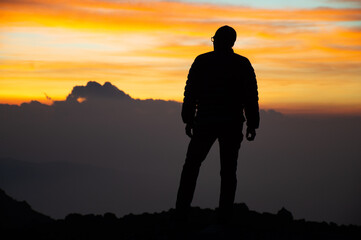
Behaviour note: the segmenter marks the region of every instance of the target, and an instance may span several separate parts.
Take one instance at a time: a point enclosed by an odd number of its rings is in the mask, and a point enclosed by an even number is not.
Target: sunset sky
[[[258,81],[261,108],[278,110],[285,113],[341,113],[361,115],[361,0],[304,0],[300,1],[234,0],[216,1],[197,0],[175,1],[67,0],[0,0],[0,103],[18,104],[33,100],[48,104],[55,100],[64,100],[74,85],[84,85],[89,81],[96,81],[102,84],[108,81],[134,98],[149,98],[182,101],[184,86],[189,68],[197,55],[212,50],[211,38],[218,27],[226,24],[235,28],[238,34],[238,38],[234,48],[235,52],[249,58],[255,69]]]

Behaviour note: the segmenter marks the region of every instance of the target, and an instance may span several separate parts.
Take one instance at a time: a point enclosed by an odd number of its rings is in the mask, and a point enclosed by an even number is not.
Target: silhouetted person
[[[214,47],[214,51],[199,55],[191,66],[185,88],[182,110],[182,118],[186,126],[186,134],[191,138],[181,176],[176,203],[176,219],[185,221],[192,201],[200,166],[217,138],[219,142],[221,170],[221,185],[218,216],[219,223],[224,223],[231,219],[237,181],[236,175],[238,154],[243,136],[242,131],[245,120],[247,127],[246,137],[249,141],[253,141],[256,135],[256,130],[259,126],[259,113],[257,83],[253,67],[247,58],[234,53],[232,48],[236,39],[236,31],[227,25],[219,28],[211,39]]]

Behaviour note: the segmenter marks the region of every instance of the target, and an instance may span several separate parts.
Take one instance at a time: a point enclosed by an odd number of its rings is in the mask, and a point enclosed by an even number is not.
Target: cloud
[[[52,98],[50,97],[45,93],[44,94],[47,100],[52,101]]]
[[[103,84],[89,82],[84,86],[75,86],[66,101],[56,101],[50,106],[33,101],[19,106],[0,104],[0,159],[14,159],[0,162],[2,188],[14,197],[27,200],[34,208],[53,217],[60,218],[71,212],[94,213],[115,212],[119,217],[125,214],[160,211],[174,207],[176,193],[189,139],[184,133],[184,125],[180,119],[181,104],[173,101],[133,99],[110,83]],[[292,211],[296,219],[303,218],[311,220],[361,224],[361,209],[359,203],[361,189],[360,168],[361,118],[348,116],[284,115],[278,112],[261,110],[261,125],[255,142],[243,141],[239,157],[237,202],[246,202],[253,210],[275,212],[283,206]],[[219,155],[216,143],[201,168],[194,204],[204,207],[217,207],[219,189]],[[73,100],[83,96],[89,101],[79,102]],[[17,161],[27,161],[29,165]]]
[[[75,86],[70,94],[67,96],[66,101],[77,101],[80,99],[82,99],[86,101],[90,101],[98,99],[106,99],[115,100],[119,99],[123,100],[125,99],[129,100],[130,96],[126,94],[122,91],[117,88],[109,82],[105,82],[103,86],[98,83],[93,81],[89,81],[86,86]]]

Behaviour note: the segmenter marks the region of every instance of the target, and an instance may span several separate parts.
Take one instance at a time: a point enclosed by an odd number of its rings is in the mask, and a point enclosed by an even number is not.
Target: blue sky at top
[[[361,6],[361,0],[180,0],[183,2],[205,3],[220,4],[226,4],[239,5],[251,7],[264,8],[314,8],[321,7],[344,8],[353,8]]]

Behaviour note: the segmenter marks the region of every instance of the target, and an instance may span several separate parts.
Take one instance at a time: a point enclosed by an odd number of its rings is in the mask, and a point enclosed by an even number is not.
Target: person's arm
[[[184,98],[182,108],[182,112],[181,114],[183,122],[186,124],[186,134],[191,137],[192,136],[192,132],[193,124],[195,116],[197,100],[197,86],[196,82],[199,75],[199,66],[197,58],[196,58],[191,67],[189,71],[188,77],[186,83],[184,94]]]
[[[251,64],[247,58],[247,75],[246,82],[245,86],[246,86],[245,92],[244,107],[245,115],[247,123],[247,131],[246,135],[247,139],[251,141],[255,139],[256,133],[255,129],[256,130],[259,126],[260,118],[259,114],[258,93],[258,89],[256,77],[254,70]]]

